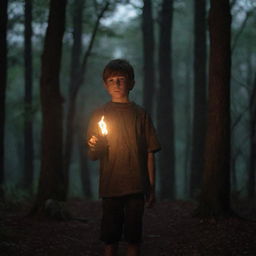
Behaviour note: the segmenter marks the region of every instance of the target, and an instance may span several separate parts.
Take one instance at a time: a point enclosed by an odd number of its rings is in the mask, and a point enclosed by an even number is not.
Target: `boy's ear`
[[[132,90],[135,84],[135,80],[134,80],[132,81],[131,81],[129,86],[129,90]]]

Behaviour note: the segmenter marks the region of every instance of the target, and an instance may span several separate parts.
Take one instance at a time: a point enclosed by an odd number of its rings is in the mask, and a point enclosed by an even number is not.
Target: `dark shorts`
[[[116,243],[121,240],[123,234],[126,241],[130,243],[140,243],[142,240],[142,223],[144,208],[144,194],[133,194],[119,197],[103,198],[102,201],[102,210],[101,235],[100,239],[108,244]]]

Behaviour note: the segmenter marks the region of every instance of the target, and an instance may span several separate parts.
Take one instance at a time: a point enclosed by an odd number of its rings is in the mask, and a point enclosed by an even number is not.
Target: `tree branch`
[[[95,39],[100,23],[100,21],[104,14],[108,8],[110,4],[110,3],[108,0],[106,3],[99,14],[98,14],[96,22],[94,27],[92,33],[89,43],[88,47],[84,55],[83,59],[77,79],[74,85],[74,87],[71,93],[73,95],[70,97],[75,97],[80,87],[84,80],[85,70],[87,63],[89,55],[90,56]]]
[[[253,13],[253,11],[251,10],[247,12],[246,15],[246,16],[242,24],[237,33],[234,37],[233,42],[231,48],[231,53],[233,54],[237,43],[239,38],[243,31],[245,27],[248,20]]]
[[[100,22],[101,19],[108,8],[110,4],[110,3],[108,0],[105,5],[102,9],[100,13],[99,13],[93,30],[92,34],[87,51],[85,52],[82,64],[81,71],[82,74],[80,75],[83,75],[85,67],[86,67],[87,61],[92,49],[95,39],[98,29]]]

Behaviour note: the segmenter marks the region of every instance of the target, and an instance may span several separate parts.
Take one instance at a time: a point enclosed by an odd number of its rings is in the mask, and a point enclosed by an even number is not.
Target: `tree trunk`
[[[207,88],[206,81],[206,38],[206,0],[194,0],[194,94],[193,115],[192,148],[191,165],[190,188],[190,196],[195,197],[198,193],[200,188],[201,182],[202,173],[203,165],[203,160],[202,156],[204,151],[205,138],[206,126],[206,98],[207,94],[206,89]]]
[[[8,8],[8,2],[7,0],[3,0],[2,2],[1,0],[0,11],[0,65],[0,118],[0,200],[4,198],[4,148],[5,128],[5,100],[6,96],[7,76],[7,30]]]
[[[42,58],[42,70],[40,83],[40,87],[42,110],[42,143],[41,168],[38,191],[36,205],[35,203],[34,211],[39,211],[43,206],[46,200],[50,198],[57,200],[65,200],[66,193],[64,185],[63,158],[62,152],[63,144],[63,129],[62,124],[63,118],[62,107],[63,99],[60,92],[59,76],[61,65],[62,42],[65,25],[65,18],[66,0],[61,1],[57,0],[50,0],[50,11]]]
[[[229,0],[218,0],[220,1],[211,0],[211,4],[209,18],[210,42],[209,86],[208,109],[208,116],[205,154],[204,157],[204,163],[203,182],[201,198],[198,210],[199,215],[204,216],[222,216],[230,214],[230,80],[231,58],[230,44],[231,24],[231,18]]]
[[[186,83],[185,90],[185,102],[184,107],[186,124],[185,139],[184,161],[184,193],[185,197],[189,197],[189,179],[190,175],[191,157],[191,143],[192,137],[191,133],[192,115],[191,107],[192,105],[192,87],[191,76],[192,78],[191,72],[192,74],[191,68],[192,64],[191,47],[192,49],[190,42],[189,45],[187,49],[187,53],[186,57],[187,59],[185,69],[185,85]]]
[[[143,77],[144,75],[143,88],[143,104],[146,110],[152,115],[153,115],[154,103],[153,99],[155,88],[154,90],[155,84],[155,72],[154,63],[155,65],[154,57],[155,51],[154,28],[154,24],[152,16],[152,5],[151,0],[144,0],[144,3],[142,17],[142,21],[143,43],[143,52],[144,66],[144,70]]]
[[[173,6],[173,0],[163,0],[160,18],[159,59],[159,86],[157,112],[157,123],[160,142],[161,142],[162,150],[159,156],[159,170],[160,192],[160,198],[175,198],[175,159],[174,124],[174,111],[172,74],[172,65],[171,56],[172,52],[171,47],[171,34],[172,28]]]
[[[76,75],[70,83],[69,105],[67,112],[67,119],[66,138],[65,143],[64,162],[65,178],[66,176],[65,183],[66,191],[68,192],[69,173],[70,161],[73,147],[74,123],[76,112],[76,100],[78,92],[84,80],[87,62],[91,52],[100,23],[100,21],[109,6],[108,0],[98,15],[92,34],[87,51],[84,54],[82,62],[80,66],[75,68],[79,71],[75,71],[72,75]],[[77,55],[77,49],[76,52]],[[83,28],[78,28],[81,29]],[[79,47],[81,46],[76,46]]]
[[[71,59],[70,74],[69,90],[68,101],[67,115],[66,126],[66,131],[64,151],[64,155],[63,162],[64,166],[64,171],[66,175],[65,185],[66,187],[66,191],[68,194],[69,182],[69,171],[72,154],[73,148],[74,125],[74,121],[76,112],[76,98],[77,94],[74,91],[76,81],[80,74],[81,61],[82,47],[82,41],[83,19],[83,12],[85,0],[75,0],[73,10],[73,42]]]
[[[250,166],[248,178],[248,196],[251,200],[255,198],[255,184],[256,164],[256,73],[253,86],[253,90],[251,95],[250,106]]]
[[[23,176],[22,187],[31,193],[32,193],[32,188],[34,168],[33,162],[34,158],[33,133],[33,127],[32,112],[33,114],[32,105],[32,93],[33,81],[32,48],[32,0],[25,0],[25,29],[24,33],[25,43],[24,48],[25,72],[24,76],[25,80],[25,92],[24,103],[25,107],[24,134],[24,172]]]
[[[87,162],[87,149],[85,145],[86,138],[85,134],[86,128],[85,122],[80,122],[78,136],[77,135],[79,149],[80,159],[80,160],[81,181],[83,193],[86,198],[90,198],[92,197],[91,180],[90,170],[89,170]],[[82,116],[81,118],[80,116],[79,120],[83,120]]]

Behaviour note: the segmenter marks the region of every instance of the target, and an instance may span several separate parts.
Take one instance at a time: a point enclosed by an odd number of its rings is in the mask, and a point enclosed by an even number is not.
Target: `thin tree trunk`
[[[152,5],[151,0],[144,0],[144,3],[142,17],[142,21],[143,43],[143,51],[144,67],[143,78],[144,76],[143,87],[143,104],[145,108],[151,115],[153,114],[154,104],[153,98],[155,89],[155,66],[154,68],[155,63],[154,59],[155,49],[154,28],[154,24],[152,14]]]
[[[184,107],[186,124],[185,139],[184,161],[184,195],[189,198],[189,184],[191,157],[191,142],[192,138],[191,134],[192,114],[191,107],[192,97],[192,93],[191,86],[192,88],[191,77],[191,64],[192,66],[191,59],[191,53],[190,55],[191,49],[191,45],[190,42],[187,51],[187,58],[185,76],[185,85],[186,83],[185,92],[185,102]]]
[[[198,210],[199,215],[204,216],[222,216],[230,214],[230,80],[231,58],[230,42],[231,26],[231,18],[229,0],[218,0],[220,1],[211,0],[211,4],[209,18],[210,42],[210,55],[209,78],[208,116],[208,122],[204,160],[204,164],[203,183],[200,204]]]
[[[71,94],[73,90],[74,85],[74,81],[75,81],[79,73],[79,68],[81,63],[82,43],[83,20],[83,13],[85,2],[85,0],[74,0],[73,7],[73,15],[72,13],[73,19],[73,43],[71,57],[70,75],[69,90],[69,94]]]
[[[64,167],[66,179],[65,180],[66,191],[68,192],[69,172],[71,155],[72,153],[73,144],[74,130],[74,123],[76,112],[76,100],[78,92],[80,88],[83,83],[85,76],[86,67],[88,59],[91,53],[91,52],[100,23],[100,21],[108,7],[109,7],[109,2],[106,2],[105,6],[103,8],[99,14],[93,30],[92,34],[87,51],[85,53],[83,58],[82,63],[77,69],[78,69],[78,73],[76,73],[76,76],[72,82],[72,85],[70,86],[71,90],[69,96],[69,104],[67,112],[67,123],[66,134],[64,158]]]
[[[64,185],[63,160],[62,150],[63,146],[63,124],[62,107],[63,99],[60,92],[59,76],[61,65],[62,43],[65,25],[65,18],[66,0],[61,1],[57,0],[50,0],[50,11],[42,58],[42,70],[40,84],[40,88],[43,118],[42,129],[42,144],[41,167],[37,199],[33,211],[40,211],[47,199],[51,198],[57,200],[66,200],[66,193]]]
[[[236,166],[236,162],[241,152],[240,150],[241,149],[237,150],[237,152],[232,153],[231,162],[230,160],[231,167],[230,165],[231,177],[231,186],[233,191],[237,191],[239,189],[237,189],[238,187],[237,182],[238,184],[237,179]],[[232,140],[232,136],[231,135],[231,140]],[[231,146],[232,144],[232,143],[231,141]]]
[[[206,54],[206,0],[194,0],[194,94],[193,115],[192,148],[191,165],[190,188],[190,196],[195,197],[198,193],[200,188],[201,182],[202,173],[203,165],[203,156],[205,140],[206,122],[206,98],[207,94],[206,89],[207,88],[206,81],[206,67],[207,63]]]
[[[32,52],[32,0],[25,0],[25,29],[24,33],[25,43],[24,47],[25,47],[24,53],[25,67],[25,71],[24,75],[25,81],[25,92],[24,103],[25,107],[24,134],[24,173],[22,185],[24,189],[25,189],[32,193],[32,188],[34,168],[33,162],[34,158],[33,133],[32,106],[33,77]]]
[[[78,140],[79,151],[80,157],[80,165],[81,177],[81,181],[83,193],[86,198],[90,198],[92,197],[91,178],[90,170],[89,170],[88,166],[87,150],[85,146],[85,139],[86,141],[85,134],[85,130],[86,130],[85,126],[85,122],[80,122],[80,125],[78,125],[79,130],[77,138]],[[82,116],[81,118],[80,116],[79,120],[83,120]]]
[[[255,189],[256,165],[256,74],[255,76],[252,94],[251,93],[250,110],[250,166],[248,178],[248,197],[251,199],[255,198]]]
[[[174,127],[174,110],[173,93],[172,70],[172,59],[171,34],[172,28],[173,6],[173,0],[163,0],[160,18],[159,59],[159,88],[157,106],[157,122],[159,137],[162,148],[161,154],[159,156],[159,169],[160,174],[159,178],[160,182],[160,198],[175,198],[175,162]]]
[[[0,200],[4,198],[4,164],[5,166],[4,159],[4,149],[5,129],[5,101],[6,97],[7,75],[7,34],[8,6],[8,1],[6,0],[2,0],[0,6],[0,60]]]
[[[83,194],[86,198],[90,199],[92,198],[91,179],[90,171],[87,164],[87,158],[85,157],[87,152],[86,153],[86,149],[84,143],[81,143],[85,141],[81,141],[77,142],[79,143],[80,161],[81,179],[82,188]]]
[[[69,183],[69,171],[72,154],[73,148],[74,121],[75,117],[76,109],[75,111],[76,105],[76,96],[73,92],[75,85],[77,79],[80,74],[80,70],[79,69],[81,65],[82,43],[83,18],[83,12],[85,1],[83,0],[75,0],[73,10],[73,43],[71,57],[70,76],[69,89],[67,114],[66,127],[66,132],[64,148],[64,158],[63,165],[66,175],[66,181],[65,179],[66,185],[65,183],[67,193],[68,193]]]

